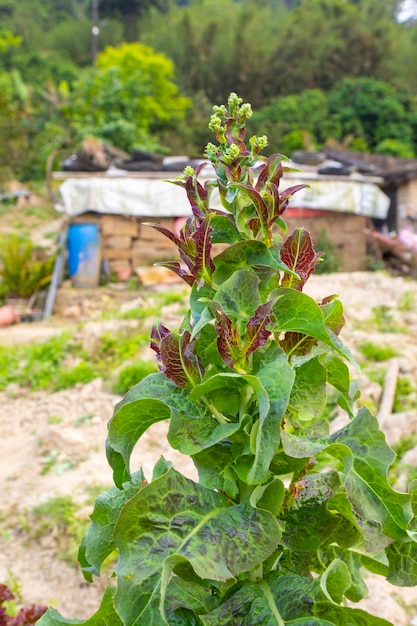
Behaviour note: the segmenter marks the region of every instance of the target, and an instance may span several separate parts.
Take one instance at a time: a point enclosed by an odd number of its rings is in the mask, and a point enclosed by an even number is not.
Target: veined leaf
[[[162,583],[163,568],[172,569],[175,563],[187,561],[200,578],[221,581],[233,580],[240,573],[252,570],[275,550],[280,538],[280,532],[277,522],[269,512],[255,509],[248,504],[229,506],[228,500],[218,493],[204,488],[170,469],[166,474],[151,483],[129,500],[120,513],[114,534],[115,542],[120,552],[120,560],[117,567],[118,583],[115,604],[126,626],[143,623],[143,614],[158,596],[163,605],[167,579]],[[144,594],[144,588],[148,589],[148,598]],[[153,591],[149,597],[151,583]]]
[[[281,246],[281,260],[298,276],[296,277],[292,274],[284,274],[282,281],[281,286],[294,289],[301,290],[318,263],[321,253],[315,253],[312,242],[310,233],[303,228],[297,228]]]
[[[220,286],[214,298],[214,302],[220,304],[225,314],[233,321],[243,321],[246,323],[251,316],[253,316],[257,308],[261,303],[259,293],[259,279],[251,272],[247,270],[238,270]]]
[[[111,450],[122,456],[127,472],[129,472],[129,463],[132,450],[143,433],[153,424],[159,421],[170,418],[173,412],[182,412],[192,418],[211,416],[202,406],[192,402],[189,398],[189,391],[179,388],[162,374],[151,374],[128,392],[121,402],[116,405],[113,417],[109,423],[108,438],[108,444]],[[116,484],[121,488],[122,482],[121,477],[120,456],[115,455],[111,464],[113,469],[117,468],[117,477]],[[214,428],[217,423],[212,417]]]
[[[314,455],[324,451],[338,458],[344,463],[345,485],[347,496],[352,506],[356,522],[363,534],[366,548],[369,552],[377,552],[385,548],[395,539],[402,541],[406,539],[408,525],[412,517],[410,499],[409,495],[393,491],[387,480],[387,473],[395,455],[388,445],[375,417],[371,415],[367,409],[362,409],[351,422],[328,438],[309,439],[282,432],[282,438],[284,449],[287,454],[301,458]]]
[[[274,345],[263,356],[262,362],[257,372],[257,376],[269,396],[270,406],[268,413],[262,418],[260,418],[256,437],[255,457],[246,479],[249,484],[256,484],[262,482],[268,471],[272,459],[275,454],[280,442],[280,424],[287,407],[294,379],[294,370],[288,363],[286,355]]]
[[[409,540],[402,543],[396,542],[387,547],[386,552],[389,563],[389,570],[387,580],[393,584],[401,587],[406,586],[413,586],[417,585],[417,543],[413,540]]]
[[[237,271],[243,269],[249,269],[256,266],[264,266],[291,273],[291,270],[281,261],[273,256],[267,246],[263,242],[245,240],[231,246],[214,258],[215,271],[213,277],[216,284],[221,285],[231,276]]]
[[[317,357],[306,362],[295,370],[295,379],[289,402],[289,410],[290,414],[294,413],[297,419],[303,421],[307,421],[320,416],[326,405],[326,385],[327,375],[325,367],[324,368]]]
[[[201,615],[200,618],[204,626],[362,626],[393,626],[384,619],[377,618],[361,610],[338,606],[329,601],[320,586],[320,578],[314,579],[290,574],[282,575],[278,572],[272,572],[266,580],[258,583],[246,583],[219,607],[207,615]]]

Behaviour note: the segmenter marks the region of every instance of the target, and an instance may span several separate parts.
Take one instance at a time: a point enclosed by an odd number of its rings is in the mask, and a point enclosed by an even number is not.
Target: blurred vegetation
[[[245,0],[238,3],[231,0],[99,0],[99,57],[92,63],[91,0],[0,0],[0,183],[15,177],[22,181],[44,178],[46,158],[53,152],[67,157],[90,132],[127,151],[135,148],[200,156],[210,136],[207,127],[207,114],[232,91],[236,91],[256,109],[249,131],[268,133],[271,152],[280,151],[290,156],[294,149],[319,148],[328,143],[358,150],[408,157],[417,156],[417,65],[413,62],[417,52],[417,21],[400,22],[397,17],[401,1],[389,0]]]

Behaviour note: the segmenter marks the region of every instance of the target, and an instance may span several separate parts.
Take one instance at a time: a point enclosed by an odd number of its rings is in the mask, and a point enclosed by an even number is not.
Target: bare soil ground
[[[69,564],[71,544],[64,541],[58,529],[52,526],[40,534],[36,532],[40,521],[33,516],[37,507],[58,496],[70,496],[78,504],[76,516],[86,519],[91,511],[92,492],[111,485],[111,474],[105,458],[104,448],[106,425],[119,398],[106,390],[102,380],[98,379],[86,385],[55,393],[40,392],[30,393],[14,385],[0,393],[1,454],[0,467],[0,582],[18,581],[25,603],[52,604],[67,617],[85,618],[95,611],[108,580],[104,578],[91,585],[85,582],[78,568]],[[417,283],[379,273],[357,273],[313,276],[305,290],[317,300],[334,293],[339,294],[345,306],[347,323],[341,337],[359,359],[358,344],[367,341],[395,347],[399,356],[401,375],[409,377],[417,389]],[[80,320],[98,319],[103,311],[114,306],[114,302],[137,298],[135,292],[116,292],[112,296],[100,289],[86,292],[64,289],[58,296],[57,311],[50,321],[32,324],[21,324],[0,330],[0,343],[11,345],[18,342],[41,341],[68,326],[76,327]],[[398,590],[379,578],[369,577],[370,598],[362,603],[367,609],[399,626],[417,624],[417,590]],[[162,454],[190,477],[195,477],[195,471],[190,461],[169,448],[165,440],[166,424],[158,423],[145,434],[135,453],[135,463],[143,467],[148,476],[154,463]],[[388,440],[394,445],[402,435],[417,433],[417,402],[406,414],[393,415],[383,426]],[[381,387],[363,376],[361,381],[364,397],[378,405]],[[415,464],[417,455],[410,452],[409,464]]]

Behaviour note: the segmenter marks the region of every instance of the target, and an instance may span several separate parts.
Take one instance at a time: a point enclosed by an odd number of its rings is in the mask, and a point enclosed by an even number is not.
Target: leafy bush
[[[394,492],[386,477],[395,454],[387,445],[376,418],[366,409],[355,411],[356,386],[351,384],[348,363],[357,366],[338,336],[343,324],[343,307],[335,295],[316,302],[302,291],[319,259],[306,230],[298,228],[283,242],[285,223],[282,217],[290,198],[301,186],[280,190],[284,157],[275,153],[267,159],[260,155],[267,138],[253,137],[245,144],[245,125],[252,108],[231,93],[227,106],[216,107],[210,125],[218,143],[207,145],[206,154],[216,170],[215,180],[203,186],[197,179],[202,167],[188,168],[176,183],[185,189],[193,213],[178,236],[158,224],[153,226],[177,244],[180,257],[166,264],[191,287],[188,312],[177,332],[155,322],[150,339],[161,370],[135,385],[117,405],[107,431],[106,452],[116,485],[98,497],[79,556],[86,580],[92,580],[109,554],[118,550],[117,588],[109,587],[95,616],[85,621],[65,619],[52,608],[41,620],[41,626],[65,624],[149,624],[187,626],[321,625],[388,626],[388,622],[346,605],[345,598],[356,603],[368,593],[362,571],[368,569],[401,586],[417,584],[417,546],[411,494]],[[173,447],[192,458],[199,474],[199,483],[185,477],[161,457],[149,478],[130,467],[131,454],[139,438],[153,423],[169,418],[168,440]],[[339,404],[351,420],[331,435],[328,421],[327,388],[337,391]],[[223,210],[210,209],[210,194],[217,186]],[[213,243],[226,243],[226,249],[212,259]]]
[[[23,239],[16,235],[8,235],[0,239],[0,278],[7,289],[8,295],[16,297],[27,298],[36,292],[46,287],[51,281],[55,257],[53,256],[47,256],[43,250],[35,248],[30,239]]]
[[[135,147],[155,148],[155,142],[152,138],[152,131],[163,129],[181,119],[190,103],[180,93],[173,81],[174,66],[168,58],[141,44],[122,44],[119,48],[108,47],[98,55],[96,66],[84,69],[74,87],[67,110],[67,115],[82,136],[92,134],[100,137],[129,152]]]

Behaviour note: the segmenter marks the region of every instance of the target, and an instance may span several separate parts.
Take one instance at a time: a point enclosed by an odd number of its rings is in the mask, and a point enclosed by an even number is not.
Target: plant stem
[[[201,400],[220,424],[224,424],[228,423],[227,419],[224,416],[205,396],[201,396]]]

